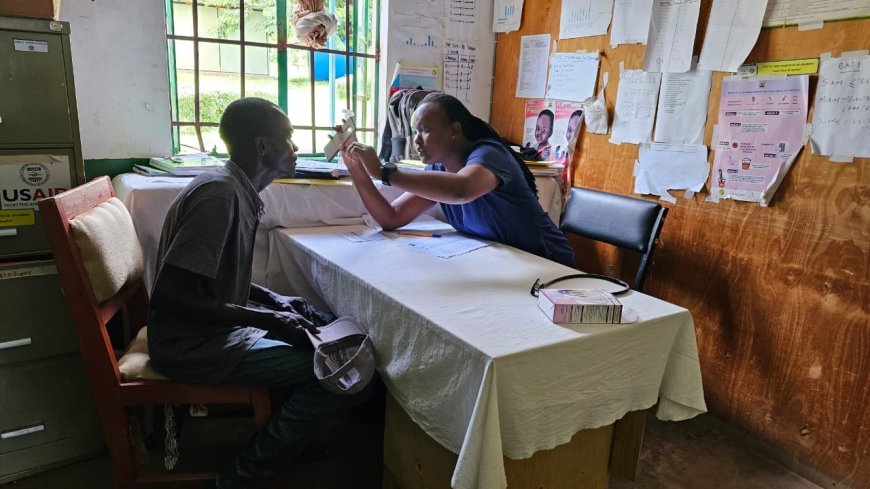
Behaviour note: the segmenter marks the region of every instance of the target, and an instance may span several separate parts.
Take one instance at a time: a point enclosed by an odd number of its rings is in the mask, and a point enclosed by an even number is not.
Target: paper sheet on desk
[[[419,219],[411,223],[395,230],[397,231],[420,232],[435,232],[443,234],[454,232],[456,230],[448,223],[435,219]]]
[[[341,234],[341,236],[352,242],[359,242],[380,241],[388,239],[395,239],[397,236],[393,233],[385,233],[379,228],[370,229],[372,228],[361,231]]]
[[[458,233],[449,233],[438,238],[430,237],[401,237],[408,242],[400,243],[403,248],[436,257],[447,259],[460,255],[488,246],[489,243],[464,236]]]

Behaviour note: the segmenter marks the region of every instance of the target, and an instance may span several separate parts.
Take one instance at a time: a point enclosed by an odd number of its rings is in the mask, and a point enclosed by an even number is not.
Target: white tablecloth
[[[342,226],[273,231],[267,284],[276,287],[307,278],[306,294],[316,293],[336,314],[355,316],[369,331],[375,345],[378,368],[391,392],[412,419],[437,442],[460,456],[451,482],[454,488],[505,488],[506,482],[502,455],[518,460],[567,442],[580,430],[608,425],[630,411],[648,408],[658,402],[657,416],[664,420],[684,420],[706,411],[692,318],[688,310],[633,291],[619,300],[639,313],[639,322],[625,325],[554,325],[542,313],[528,290],[537,277],[547,279],[570,273],[571,269],[498,243],[448,260],[407,250],[400,245],[403,239],[353,243],[339,235],[359,228]]]
[[[287,228],[360,223],[366,211],[355,189],[351,186],[302,185],[297,184],[270,184],[261,194],[265,209],[256,241],[253,278],[256,283],[264,284],[263,279],[268,263],[264,260],[268,257],[266,233],[272,228],[281,227]],[[133,173],[117,175],[112,181],[117,197],[125,204],[130,212],[142,246],[146,261],[145,281],[150,291],[161,232],[166,213],[175,197],[193,179],[189,178],[150,177]],[[561,199],[555,178],[538,178],[539,200],[554,221],[558,222],[561,210]],[[399,196],[403,191],[394,187],[383,186],[377,181],[378,190],[390,200]],[[437,206],[433,210],[433,216],[441,212]]]

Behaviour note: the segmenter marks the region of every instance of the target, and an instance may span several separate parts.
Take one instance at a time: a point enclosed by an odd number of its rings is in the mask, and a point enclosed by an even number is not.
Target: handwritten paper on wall
[[[700,58],[699,66],[701,70],[735,72],[744,61],[755,44],[759,34],[767,0],[714,0],[708,23],[704,42]]]
[[[830,20],[870,16],[870,3],[866,0],[816,0],[812,1],[802,0],[769,0],[764,17],[763,26],[776,26],[815,23]]]
[[[521,24],[521,20],[524,0],[495,0],[493,10],[493,23],[492,28],[493,32],[510,32],[518,30]]]
[[[870,57],[865,53],[822,60],[814,104],[812,144],[814,154],[833,155],[832,160],[839,161],[849,161],[853,156],[870,157]]]
[[[516,98],[544,98],[546,90],[546,81],[551,35],[547,34],[522,36],[516,91]]]
[[[644,61],[644,70],[651,72],[675,72],[680,73],[687,72],[691,66],[692,52],[700,9],[700,0],[685,0],[678,2],[670,0],[655,0],[653,4],[652,17],[650,22]]]
[[[707,148],[703,145],[672,145],[652,143],[644,143],[639,146],[639,158],[635,174],[635,193],[658,195],[664,200],[673,203],[677,202],[667,191],[673,189],[684,189],[696,192],[702,189],[709,175],[709,165],[707,161]]]
[[[719,110],[717,139],[712,178],[711,197],[732,199],[759,203],[766,207],[785,174],[790,168],[806,141],[805,130],[808,100],[808,75],[798,75],[768,79],[763,78],[745,79],[731,77],[723,79]]]
[[[586,37],[606,34],[610,23],[613,4],[613,0],[562,0],[559,39]]]
[[[473,40],[478,30],[478,0],[447,0],[447,11],[446,38],[453,40]]]
[[[547,83],[547,98],[552,99],[581,102],[594,95],[595,85],[597,79],[599,62],[598,53],[554,53],[551,59],[549,76]]]
[[[659,98],[654,141],[673,144],[701,144],[703,140],[711,85],[712,71],[700,71],[696,69],[685,73],[663,73]]]
[[[477,56],[475,47],[465,43],[450,41],[446,41],[443,68],[443,80],[444,92],[454,96],[464,102],[470,101],[472,93],[472,89],[477,73],[475,69]]]
[[[641,70],[621,70],[620,75],[613,125],[610,142],[615,143],[638,143],[650,141],[652,132],[657,100],[661,78],[661,73],[651,73]]]
[[[615,47],[621,44],[646,44],[653,5],[653,0],[615,0],[610,38],[611,47]]]

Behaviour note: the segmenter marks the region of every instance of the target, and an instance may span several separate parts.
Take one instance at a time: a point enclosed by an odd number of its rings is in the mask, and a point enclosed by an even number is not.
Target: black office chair
[[[646,272],[669,209],[658,203],[596,190],[573,187],[563,214],[560,227],[562,231],[605,243],[641,254],[641,259],[634,278],[634,290],[642,291]]]

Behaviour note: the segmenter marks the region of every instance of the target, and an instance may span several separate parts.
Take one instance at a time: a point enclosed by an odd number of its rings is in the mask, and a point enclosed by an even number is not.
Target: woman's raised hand
[[[346,163],[350,161],[354,164],[361,164],[372,177],[380,178],[381,164],[377,154],[373,147],[358,142],[354,142],[342,150],[342,157]]]

